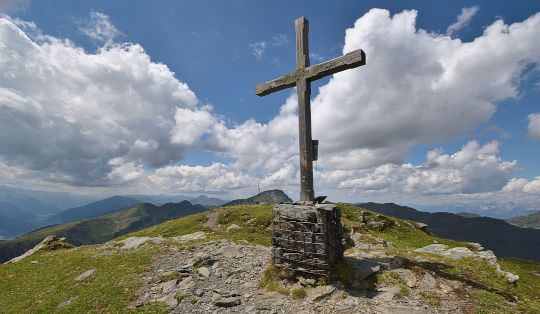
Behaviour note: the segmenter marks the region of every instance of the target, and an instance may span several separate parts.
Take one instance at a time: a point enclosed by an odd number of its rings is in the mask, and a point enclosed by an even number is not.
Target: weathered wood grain
[[[295,20],[296,40],[296,71],[268,82],[256,85],[256,95],[263,96],[288,88],[296,86],[298,95],[299,133],[300,175],[301,179],[300,186],[300,201],[314,201],[313,176],[313,147],[311,127],[311,112],[310,108],[311,86],[310,82],[335,73],[360,66],[366,64],[366,55],[362,50],[358,50],[350,52],[343,56],[316,65],[310,66],[308,41],[309,23],[305,17],[301,17]]]

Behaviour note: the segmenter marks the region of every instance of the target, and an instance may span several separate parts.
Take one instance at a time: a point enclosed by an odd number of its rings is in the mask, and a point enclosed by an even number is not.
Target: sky
[[[319,158],[315,167],[315,194],[346,202],[393,202],[430,210],[472,208],[486,212],[540,210],[540,67],[540,3],[536,1],[294,1],[72,1],[0,0],[0,184],[27,188],[88,194],[204,194],[226,198],[247,197],[262,189],[280,188],[296,199],[299,191],[297,102],[294,88],[262,97],[255,96],[255,85],[287,74],[295,69],[294,20],[303,15],[310,21],[309,40],[312,65],[360,48],[367,54],[367,64],[312,83],[312,114],[313,138],[319,140]]]

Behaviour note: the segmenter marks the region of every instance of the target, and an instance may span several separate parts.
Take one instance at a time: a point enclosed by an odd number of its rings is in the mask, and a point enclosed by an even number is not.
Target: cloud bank
[[[86,52],[69,41],[52,38],[34,42],[11,21],[0,19],[0,106],[0,170],[16,177],[26,173],[46,181],[78,186],[114,186],[129,185],[162,192],[223,192],[239,193],[260,183],[263,188],[283,188],[293,195],[297,193],[298,175],[297,118],[296,97],[292,92],[276,117],[266,124],[252,119],[236,125],[229,125],[198,100],[193,91],[163,64],[154,63],[140,45],[114,43],[116,27],[91,27],[97,39],[107,43],[95,53]],[[500,143],[470,141],[456,152],[428,151],[425,161],[416,164],[402,163],[411,148],[420,145],[438,145],[469,135],[491,119],[500,101],[519,96],[519,83],[526,69],[538,69],[540,58],[540,14],[536,14],[521,22],[508,25],[499,19],[487,27],[482,35],[470,42],[416,28],[417,11],[409,10],[393,15],[382,9],[372,9],[361,17],[345,33],[344,53],[361,48],[367,53],[367,66],[335,74],[329,82],[313,93],[312,112],[314,138],[320,140],[320,158],[315,175],[317,192],[345,199],[350,198],[397,195],[403,198],[442,198],[485,199],[487,195],[502,195],[535,191],[536,182],[512,177],[518,169],[517,160],[503,160],[499,155]],[[192,148],[203,149],[227,161],[215,162],[207,165],[182,165],[183,155]],[[448,33],[454,33],[466,25],[477,9],[465,9]],[[537,115],[529,115],[529,136],[537,137]],[[252,45],[255,58],[262,58],[267,45]],[[96,13],[94,26],[111,20]],[[286,43],[281,36],[275,42]]]
[[[42,42],[34,42],[12,22],[2,18],[0,22],[0,119],[0,159],[9,166],[39,172],[43,180],[83,186],[106,186],[119,180],[109,180],[128,165],[141,171],[145,167],[155,168],[168,165],[181,159],[186,149],[195,145],[204,132],[198,125],[209,125],[204,119],[213,120],[206,107],[200,107],[196,96],[185,83],[178,80],[166,65],[152,62],[142,47],[136,44],[108,45],[94,53],[88,53],[68,41],[49,37]]]

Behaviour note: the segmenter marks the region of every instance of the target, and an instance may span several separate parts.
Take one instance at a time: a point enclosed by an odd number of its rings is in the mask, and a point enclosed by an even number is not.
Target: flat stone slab
[[[206,233],[202,231],[199,231],[197,232],[181,236],[173,237],[172,240],[176,242],[184,243],[185,242],[197,240],[206,238]]]
[[[356,280],[363,280],[371,275],[380,271],[381,269],[381,263],[371,260],[367,259],[363,259],[349,258],[345,257],[346,261],[352,265],[356,270]]]
[[[120,241],[125,244],[121,248],[125,250],[135,249],[147,242],[151,241],[155,243],[159,243],[163,242],[163,238],[159,237],[130,237]]]
[[[280,204],[279,204],[274,207],[274,211],[278,213],[282,218],[301,221],[310,222],[317,222],[317,210],[315,206],[309,205]]]
[[[83,273],[76,278],[75,277],[75,281],[81,281],[92,275],[95,271],[95,269],[90,269],[92,270],[89,270]]]

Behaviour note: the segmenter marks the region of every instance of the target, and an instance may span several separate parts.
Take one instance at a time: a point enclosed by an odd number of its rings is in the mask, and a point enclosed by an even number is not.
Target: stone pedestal
[[[341,214],[339,208],[332,204],[303,205],[287,204],[279,204],[274,209],[276,215],[272,223],[272,258],[275,266],[282,267],[305,273],[318,274],[327,274],[333,265],[343,257],[344,247],[342,241],[343,229],[340,219]]]

